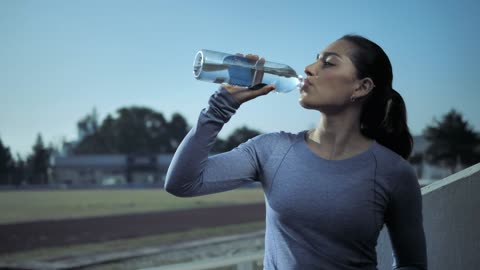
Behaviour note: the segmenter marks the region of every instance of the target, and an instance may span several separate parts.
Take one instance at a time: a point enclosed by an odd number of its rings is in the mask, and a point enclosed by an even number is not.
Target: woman
[[[209,157],[209,152],[221,128],[243,103],[273,90],[275,86],[267,85],[257,90],[225,85],[210,98],[209,107],[201,112],[198,122],[185,138],[175,154],[168,172],[165,187],[167,191],[177,196],[194,196],[230,190],[255,181],[260,181],[265,192],[266,206],[265,269],[376,269],[376,242],[383,225],[387,225],[394,252],[394,269],[427,269],[426,247],[422,221],[422,200],[419,185],[414,172],[407,160],[412,148],[412,139],[406,123],[405,106],[401,97],[392,87],[392,69],[389,59],[379,46],[363,37],[348,35],[332,43],[318,56],[316,61],[305,68],[306,78],[304,87],[300,91],[300,104],[305,108],[321,112],[321,121],[317,128],[295,134],[281,132],[257,136],[229,152]],[[258,56],[246,55],[254,60]]]

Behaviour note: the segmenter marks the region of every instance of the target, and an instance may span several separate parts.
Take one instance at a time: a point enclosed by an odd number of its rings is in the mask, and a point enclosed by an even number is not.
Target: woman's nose
[[[310,64],[309,66],[306,66],[304,71],[307,76],[313,76],[313,73],[311,69],[311,68]]]

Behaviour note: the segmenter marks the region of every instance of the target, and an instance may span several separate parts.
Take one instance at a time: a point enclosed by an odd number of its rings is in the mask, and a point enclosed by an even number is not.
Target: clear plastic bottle
[[[294,90],[299,90],[303,85],[303,77],[297,74],[294,69],[287,65],[260,60],[255,60],[244,57],[210,50],[201,50],[196,54],[193,66],[194,68],[193,72],[196,79],[209,82],[218,83],[226,83],[234,85],[254,88],[262,86],[266,84],[275,85],[275,92],[284,93]]]

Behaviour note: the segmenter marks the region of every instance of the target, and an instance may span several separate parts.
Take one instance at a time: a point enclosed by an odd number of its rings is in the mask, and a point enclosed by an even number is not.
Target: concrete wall
[[[422,188],[424,226],[427,243],[428,263],[428,269],[437,270],[470,269],[480,269],[480,163]],[[384,227],[379,237],[377,247],[378,269],[383,270],[392,269],[392,253],[390,241],[386,228]]]

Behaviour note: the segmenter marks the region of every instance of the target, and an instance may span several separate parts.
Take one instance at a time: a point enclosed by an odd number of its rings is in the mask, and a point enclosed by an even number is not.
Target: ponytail
[[[413,141],[407,125],[406,109],[404,101],[400,94],[392,88],[393,75],[392,68],[389,58],[380,46],[364,37],[356,35],[346,35],[340,39],[352,43],[354,48],[349,56],[353,63],[356,69],[358,79],[370,77],[376,86],[372,89],[371,93],[365,98],[360,119],[361,131],[363,135],[375,140],[384,146],[397,153],[405,159],[407,159],[411,153],[413,145]]]
[[[381,96],[382,91],[373,91],[372,95],[368,97],[364,104],[360,120],[362,134],[370,138],[374,139],[381,144],[406,159],[410,156],[413,145],[413,141],[407,123],[406,107],[403,99],[399,93],[393,89],[385,91],[387,94]]]

